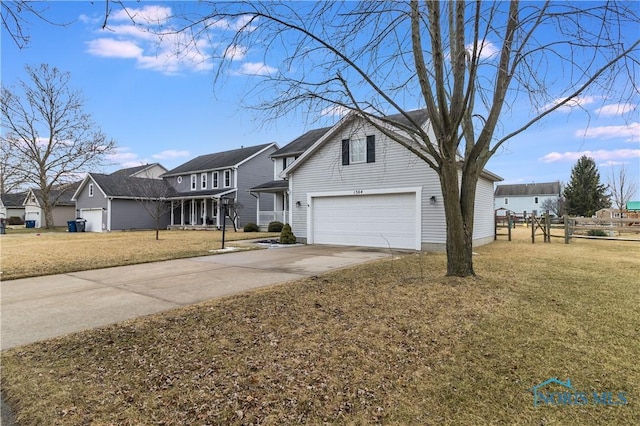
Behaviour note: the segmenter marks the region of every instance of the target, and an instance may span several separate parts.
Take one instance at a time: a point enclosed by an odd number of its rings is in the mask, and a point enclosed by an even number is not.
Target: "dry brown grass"
[[[221,245],[221,231],[180,231],[161,231],[159,240],[155,240],[155,231],[142,231],[99,233],[33,232],[3,235],[0,241],[1,246],[0,255],[3,280],[61,273],[164,260],[209,255],[209,250],[219,249]],[[234,241],[257,238],[272,237],[277,234],[232,232],[225,233],[225,241]]]
[[[576,241],[568,246],[558,242],[530,245],[526,229],[516,230],[517,242],[500,241],[478,249],[475,261],[479,279],[455,279],[443,277],[445,257],[439,254],[421,254],[365,265],[313,278],[10,350],[2,354],[2,384],[22,424],[374,424],[616,424],[640,424],[640,344],[640,294],[637,277],[640,267],[639,244],[602,241]],[[531,387],[551,377],[570,378],[577,390],[626,392],[630,404],[622,406],[547,406],[534,408]]]

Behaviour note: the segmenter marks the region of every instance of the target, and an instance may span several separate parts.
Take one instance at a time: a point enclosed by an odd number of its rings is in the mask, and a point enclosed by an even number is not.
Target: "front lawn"
[[[155,231],[143,231],[92,233],[49,232],[43,229],[35,231],[31,227],[28,232],[2,235],[1,240],[0,260],[2,268],[2,280],[71,272],[115,266],[208,255],[213,250],[221,248],[222,231],[160,231],[160,240],[155,240]],[[226,231],[225,236],[226,242],[259,238],[272,237],[278,234],[268,233],[251,233]]]
[[[516,242],[501,241],[476,249],[475,264],[479,279],[444,278],[445,258],[443,254],[415,254],[361,266],[266,289],[17,348],[2,353],[2,387],[22,424],[353,424],[441,425],[518,424],[545,425],[640,424],[640,290],[638,286],[640,244],[579,240],[566,245],[557,240],[531,245],[527,228],[516,230]],[[544,389],[558,404],[543,403],[534,408],[533,387],[551,378],[572,382],[572,391],[555,384]]]

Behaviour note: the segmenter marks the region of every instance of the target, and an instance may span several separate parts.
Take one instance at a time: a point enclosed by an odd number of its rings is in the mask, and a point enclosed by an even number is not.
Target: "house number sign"
[[[364,190],[360,189],[353,191],[354,195],[360,195],[364,194]]]

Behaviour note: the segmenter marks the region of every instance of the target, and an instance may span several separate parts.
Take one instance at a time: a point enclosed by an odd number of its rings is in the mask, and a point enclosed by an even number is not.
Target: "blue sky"
[[[45,63],[71,73],[71,87],[82,91],[85,101],[85,109],[108,136],[116,140],[119,149],[107,171],[157,161],[170,169],[198,155],[270,142],[283,146],[309,129],[337,121],[338,117],[323,117],[319,122],[294,112],[287,117],[265,123],[254,113],[240,103],[252,103],[249,92],[256,80],[250,75],[266,72],[279,65],[269,63],[269,58],[252,49],[239,47],[234,65],[221,84],[214,86],[214,71],[210,59],[195,50],[183,49],[179,59],[175,54],[181,36],[167,37],[160,43],[133,27],[122,10],[115,8],[110,18],[108,31],[100,29],[104,18],[104,1],[88,2],[49,2],[45,15],[50,21],[67,25],[57,26],[30,17],[27,29],[31,39],[27,47],[20,50],[2,29],[1,77],[3,85],[10,85],[24,77],[24,66]],[[568,182],[571,168],[583,153],[594,157],[604,182],[612,168],[625,164],[631,177],[640,182],[640,120],[637,105],[623,104],[607,99],[604,93],[579,98],[580,108],[563,108],[545,121],[511,140],[489,163],[487,168],[505,179],[504,183],[523,183],[556,181]],[[147,2],[130,3],[130,13],[144,13],[162,19],[168,9],[178,7],[177,3]],[[640,27],[629,29],[640,33]]]

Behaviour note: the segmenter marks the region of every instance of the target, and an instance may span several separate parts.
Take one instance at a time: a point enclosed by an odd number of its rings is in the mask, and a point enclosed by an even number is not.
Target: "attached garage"
[[[309,243],[318,244],[350,245],[361,246],[421,250],[421,192],[420,188],[394,190],[360,190],[344,192],[308,194],[308,227]]]
[[[85,229],[86,232],[103,232],[103,209],[81,209],[81,217],[86,220]]]

